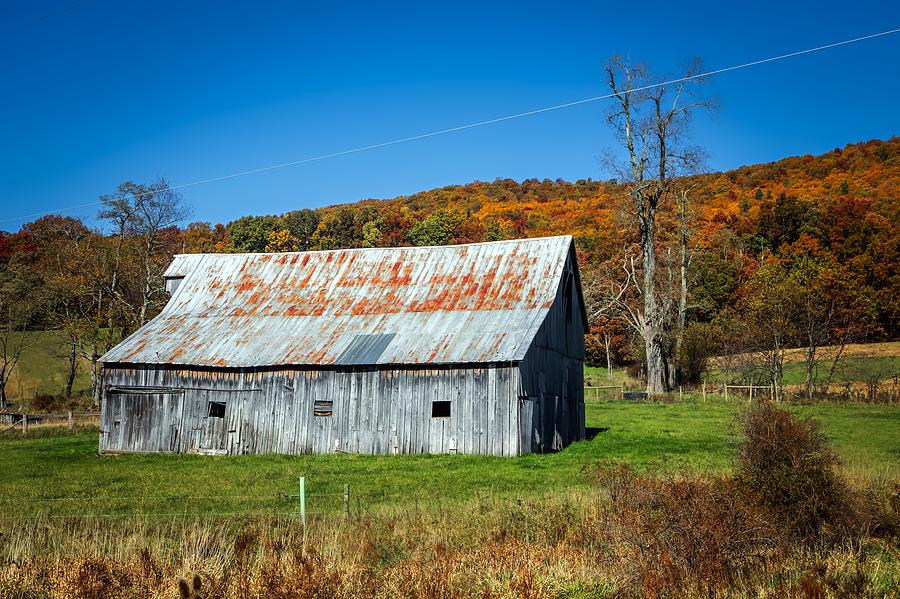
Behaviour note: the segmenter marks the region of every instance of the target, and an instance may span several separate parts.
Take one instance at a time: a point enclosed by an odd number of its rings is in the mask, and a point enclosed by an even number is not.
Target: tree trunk
[[[154,236],[147,233],[147,238],[145,242],[143,262],[143,294],[140,311],[139,326],[143,326],[146,322],[148,312],[153,295],[152,255],[154,247]]]
[[[782,401],[783,397],[782,381],[783,373],[783,349],[781,345],[780,340],[776,339],[771,355],[770,372],[774,393],[776,401]]]
[[[669,389],[668,365],[666,357],[665,346],[663,342],[662,335],[658,332],[648,332],[648,339],[646,343],[647,392],[651,394],[657,394],[666,393]]]
[[[805,387],[805,393],[808,400],[812,400],[814,377],[814,373],[816,365],[817,346],[811,342],[807,349],[806,362],[806,373],[804,385]]]
[[[77,362],[78,356],[77,351],[78,347],[77,343],[72,342],[71,347],[71,351],[68,357],[68,367],[67,380],[65,390],[65,396],[67,399],[71,398],[72,391],[77,369]]]
[[[678,204],[680,236],[679,242],[680,258],[680,289],[678,307],[678,328],[679,334],[683,333],[686,325],[687,297],[688,297],[688,278],[689,256],[688,252],[689,234],[689,225],[687,212],[688,192],[683,190],[680,195]]]
[[[612,370],[611,366],[610,345],[610,338],[609,334],[604,332],[604,343],[605,353],[607,368],[607,375],[608,381],[612,381]]]
[[[842,338],[837,351],[834,356],[823,388],[823,393],[827,394],[830,386],[833,380],[833,377],[837,369],[838,364],[843,354],[846,344],[846,339]]]
[[[657,266],[654,235],[655,227],[655,208],[648,206],[639,214],[640,234],[643,268],[644,330],[646,361],[647,392],[651,394],[666,393],[669,389],[668,360],[661,324],[662,316],[657,300],[656,279]],[[642,207],[644,201],[642,197],[639,202]]]
[[[92,352],[90,359],[91,386],[92,406],[93,410],[100,406],[100,391],[101,389],[99,373],[99,366],[98,362],[99,356],[97,351],[96,350]]]

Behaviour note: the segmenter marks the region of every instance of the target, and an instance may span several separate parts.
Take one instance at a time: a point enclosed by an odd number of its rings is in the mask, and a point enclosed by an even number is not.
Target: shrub
[[[31,401],[31,405],[34,411],[41,412],[53,412],[62,410],[66,405],[66,398],[61,395],[57,395],[41,393],[36,395]]]
[[[616,545],[625,549],[627,562],[635,569],[630,578],[635,581],[634,593],[643,596],[676,596],[688,589],[712,596],[718,591],[729,588],[756,568],[771,548],[782,543],[780,532],[764,519],[727,478],[711,479],[695,476],[652,476],[637,474],[628,465],[600,466],[595,472],[595,480],[607,492],[615,516],[604,521],[609,530],[602,533],[614,539]]]
[[[859,500],[835,470],[839,460],[828,447],[817,420],[799,419],[769,403],[763,402],[747,410],[742,417],[744,439],[739,448],[737,459],[736,481],[760,506],[770,512],[785,530],[799,540],[839,540],[858,533],[860,522]]]
[[[710,356],[714,354],[716,343],[717,332],[712,325],[701,323],[691,323],[685,330],[676,357],[676,365],[679,375],[679,379],[682,383],[695,384],[700,382],[706,372]]]

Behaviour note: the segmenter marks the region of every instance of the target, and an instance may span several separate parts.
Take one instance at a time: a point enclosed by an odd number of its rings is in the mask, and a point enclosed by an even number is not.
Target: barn
[[[584,437],[583,368],[586,320],[574,245],[570,235],[439,247],[375,248],[270,254],[193,254],[176,256],[164,275],[171,297],[161,313],[102,357],[103,395],[100,452],[186,452],[211,454],[316,453],[415,454],[463,453],[508,456],[557,450]]]

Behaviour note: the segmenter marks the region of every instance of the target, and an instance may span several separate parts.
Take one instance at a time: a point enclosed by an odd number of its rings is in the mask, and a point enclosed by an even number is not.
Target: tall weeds
[[[653,474],[612,463],[585,468],[595,483],[592,491],[556,495],[542,500],[475,500],[446,509],[382,511],[310,520],[306,532],[297,519],[270,517],[188,520],[107,519],[0,520],[0,596],[85,599],[147,597],[306,599],[340,597],[484,598],[601,597],[882,597],[900,588],[900,554],[896,532],[898,494],[896,486],[855,492],[835,474],[835,462],[814,425],[762,406],[745,417],[745,439],[737,457],[734,477]]]

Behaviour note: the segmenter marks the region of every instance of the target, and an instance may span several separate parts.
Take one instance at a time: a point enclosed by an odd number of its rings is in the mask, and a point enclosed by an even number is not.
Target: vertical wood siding
[[[580,295],[575,288],[576,267],[574,252],[570,252],[554,303],[536,335],[524,359],[519,366],[520,439],[521,453],[559,450],[571,443],[585,438],[584,384],[583,379],[584,351],[584,333],[586,329]]]
[[[241,454],[283,453],[287,454],[336,452],[378,454],[468,453],[507,456],[520,454],[518,396],[520,371],[513,365],[480,365],[468,367],[398,369],[364,368],[325,370],[278,369],[272,370],[232,370],[164,368],[147,365],[125,367],[108,364],[103,375],[105,389],[101,420],[100,450],[110,452],[187,452]],[[450,401],[451,416],[432,418],[432,401]],[[332,416],[314,416],[316,401],[332,401]],[[225,418],[210,417],[210,402],[225,403]]]

